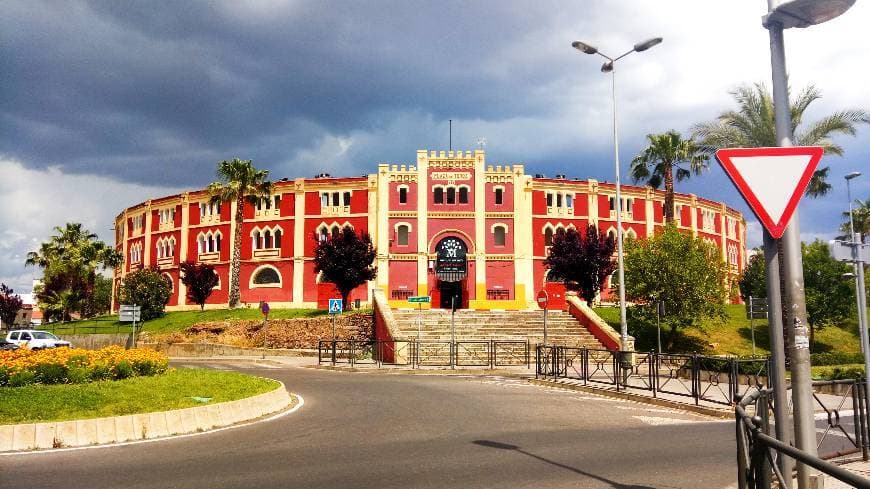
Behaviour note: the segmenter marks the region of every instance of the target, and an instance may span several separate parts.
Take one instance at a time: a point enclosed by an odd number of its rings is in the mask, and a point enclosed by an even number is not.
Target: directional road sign
[[[717,150],[716,156],[725,171],[743,196],[759,220],[775,239],[781,238],[823,154],[823,147],[805,147],[730,148]]]
[[[858,261],[866,263],[870,262],[870,245],[837,240],[831,240],[829,243],[830,255],[836,260],[840,261],[853,262]],[[857,253],[853,255],[853,247],[857,249]]]
[[[343,309],[343,303],[342,299],[329,299],[328,304],[328,314],[341,314]]]
[[[127,305],[121,305],[119,309],[119,322],[137,322],[141,321],[141,306]]]
[[[411,296],[407,299],[409,303],[429,303],[431,300],[430,296]]]

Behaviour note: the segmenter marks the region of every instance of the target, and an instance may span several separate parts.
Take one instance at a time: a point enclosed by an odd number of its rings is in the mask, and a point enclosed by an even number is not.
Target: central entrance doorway
[[[454,236],[448,236],[438,242],[435,249],[437,255],[435,272],[439,280],[438,284],[439,296],[439,307],[443,309],[458,308],[463,308],[463,284],[467,276],[467,244],[461,239]]]
[[[439,292],[440,290],[440,308],[445,309],[451,309],[455,303],[457,309],[462,308],[462,291],[461,282],[457,281],[454,282],[440,281]]]

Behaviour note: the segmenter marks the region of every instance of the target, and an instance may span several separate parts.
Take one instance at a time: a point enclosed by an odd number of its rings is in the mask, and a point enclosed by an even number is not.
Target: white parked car
[[[11,330],[6,337],[6,341],[22,346],[26,345],[29,348],[35,350],[40,349],[62,347],[71,347],[71,342],[60,339],[51,333],[45,331],[35,330]]]

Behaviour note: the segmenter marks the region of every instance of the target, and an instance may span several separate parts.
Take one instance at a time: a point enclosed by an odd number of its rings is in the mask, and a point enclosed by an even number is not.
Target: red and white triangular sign
[[[781,238],[824,152],[822,147],[784,147],[738,148],[721,149],[716,152],[716,156],[723,168],[745,199],[759,220],[774,238]]]

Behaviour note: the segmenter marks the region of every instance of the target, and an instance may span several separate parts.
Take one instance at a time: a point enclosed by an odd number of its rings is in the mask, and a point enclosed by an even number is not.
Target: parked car
[[[6,337],[6,341],[21,346],[26,345],[31,349],[35,350],[48,348],[65,347],[72,347],[71,342],[60,339],[51,333],[39,330],[11,330]]]
[[[0,338],[0,350],[14,350],[18,348],[19,348],[17,344],[4,340],[6,339]]]

